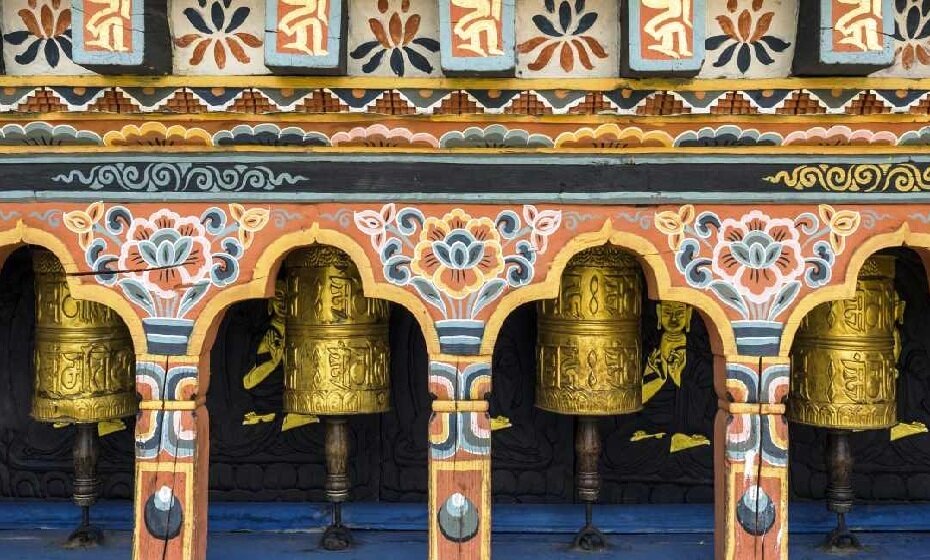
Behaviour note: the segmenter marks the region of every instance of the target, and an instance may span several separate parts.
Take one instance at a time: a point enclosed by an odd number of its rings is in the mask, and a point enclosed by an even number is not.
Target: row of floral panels
[[[658,15],[643,21],[657,43],[670,44],[672,58],[695,49],[693,43],[683,47],[674,41],[702,41],[703,63],[696,75],[701,78],[740,77],[782,77],[790,74],[797,44],[799,0],[657,0],[642,3],[656,8]],[[519,77],[607,77],[619,75],[623,53],[621,3],[617,0],[510,0],[515,3],[515,75]],[[177,74],[237,75],[270,73],[266,53],[266,0],[168,0],[173,72]],[[347,6],[347,74],[363,76],[442,76],[441,59],[440,2],[433,0],[351,0]],[[79,19],[68,0],[4,0],[2,10],[3,59],[6,73],[13,75],[72,75],[93,73],[72,60],[79,41],[72,24]],[[862,18],[847,24],[850,34],[870,33],[880,41],[892,41],[893,63],[873,75],[914,77],[930,75],[930,4],[922,0],[835,0],[837,4],[851,4],[864,14],[878,14],[887,4],[894,22],[881,31]],[[311,0],[284,4],[301,7],[303,19],[292,26],[298,34],[316,33],[308,16],[318,3]],[[702,30],[691,30],[688,10],[705,10]],[[478,10],[484,4],[497,6],[501,2],[460,0],[451,4]],[[113,29],[107,30],[99,19],[97,33],[112,42]],[[479,30],[468,30],[473,40]]]

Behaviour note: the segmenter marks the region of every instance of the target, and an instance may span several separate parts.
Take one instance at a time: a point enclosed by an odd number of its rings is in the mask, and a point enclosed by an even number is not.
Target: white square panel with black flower
[[[224,74],[231,75],[264,74],[270,72],[264,65],[264,30],[265,12],[263,0],[172,0],[169,7],[172,32],[174,72],[180,74]]]
[[[2,0],[3,46],[3,54],[6,73],[13,75],[28,75],[43,74],[64,75],[87,74],[91,72],[72,62],[72,17],[70,0]]]
[[[708,13],[705,45],[706,51],[705,60],[699,78],[748,78],[785,77],[790,74],[795,48],[799,0],[708,0]]]
[[[617,57],[619,41],[619,29],[618,2],[614,0],[517,0],[517,75],[523,77],[563,76],[594,77],[616,76],[619,72],[619,61]]]
[[[354,0],[349,2],[348,75],[416,77],[441,75],[439,53],[440,45],[438,39],[438,3],[434,0]]]

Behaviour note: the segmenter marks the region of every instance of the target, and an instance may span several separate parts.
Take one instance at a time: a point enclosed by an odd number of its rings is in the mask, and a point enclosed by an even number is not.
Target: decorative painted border
[[[699,80],[680,85],[666,80],[567,80],[561,84],[550,80],[434,79],[407,79],[387,84],[382,80],[342,78],[320,79],[278,78],[273,83],[256,76],[252,86],[243,86],[240,80],[192,80],[186,85],[172,79],[152,80],[151,84],[118,79],[74,80],[75,84],[54,83],[50,77],[39,80],[15,80],[0,78],[0,113],[88,112],[96,113],[241,113],[248,114],[281,113],[325,114],[340,113],[410,116],[515,115],[543,116],[572,115],[629,116],[634,117],[706,115],[741,115],[751,119],[757,115],[773,115],[785,117],[839,115],[887,118],[894,114],[930,114],[930,80],[837,80],[833,84],[819,79],[755,80]]]

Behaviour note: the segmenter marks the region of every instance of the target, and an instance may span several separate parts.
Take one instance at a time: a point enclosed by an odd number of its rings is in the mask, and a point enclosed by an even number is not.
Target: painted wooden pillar
[[[705,49],[705,29],[706,9],[705,0],[625,0],[623,21],[623,47],[621,55],[621,74],[628,76],[641,76],[655,74],[682,76],[694,76],[699,72],[703,64]]]
[[[97,0],[71,0],[73,24],[72,31],[73,48],[72,57],[74,62],[100,73],[166,73],[171,71],[171,58],[170,37],[167,21],[167,0],[119,0],[108,2]]]
[[[209,420],[197,377],[202,365],[198,358],[181,356],[138,356],[136,368],[136,386],[141,398],[136,427],[136,446],[133,554],[133,560],[204,560],[206,553],[208,468],[209,464]]]
[[[430,361],[429,391],[436,397],[432,404],[433,411],[429,425],[429,559],[434,560],[486,560],[490,558],[491,516],[491,435],[488,402],[485,398],[491,387],[491,356],[458,357],[452,360],[436,359]]]
[[[439,0],[440,49],[441,65],[444,72],[450,75],[485,75],[500,76],[513,75],[516,63],[515,40],[515,0]]]
[[[283,0],[266,0],[265,55],[265,65],[278,73],[301,74],[341,74],[345,72],[346,62],[346,44],[348,16],[346,0],[322,1],[306,3],[296,3]]]
[[[894,62],[894,37],[895,29],[893,0],[813,0],[801,2],[798,23],[798,47],[796,51],[793,70],[795,74],[860,75],[889,66]]]
[[[717,474],[716,557],[720,560],[736,560],[764,558],[788,560],[788,430],[783,402],[789,388],[789,365],[784,358],[734,359],[719,358],[716,367],[726,367],[725,398],[721,400],[715,430],[715,440],[724,444],[717,447]]]

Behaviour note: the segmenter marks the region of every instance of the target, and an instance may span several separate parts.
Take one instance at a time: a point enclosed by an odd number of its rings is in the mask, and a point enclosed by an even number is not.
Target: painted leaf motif
[[[180,301],[177,315],[179,317],[183,317],[199,302],[210,287],[210,282],[205,280],[195,284],[186,290]]]
[[[598,14],[595,12],[591,12],[581,17],[573,35],[579,35],[584,33],[588,31],[596,22],[598,18]]]
[[[559,46],[559,42],[552,42],[541,50],[535,61],[532,62],[527,65],[528,69],[535,71],[541,70],[547,66],[556,48]]]
[[[773,302],[768,314],[767,320],[773,320],[792,303],[800,290],[801,284],[799,281],[792,281],[784,286],[779,292]]]
[[[763,36],[760,40],[765,43],[768,47],[777,52],[781,52],[788,48],[791,44],[784,41],[777,37],[770,35],[766,35],[768,36]]]
[[[420,14],[414,14],[408,18],[404,26],[404,33],[403,44],[407,44],[412,41],[419,29],[420,23]]]
[[[437,52],[440,50],[440,46],[439,42],[431,38],[417,38],[412,41],[413,43],[423,47],[432,52]]]
[[[506,281],[502,279],[498,278],[490,281],[483,285],[476,295],[474,303],[471,310],[471,318],[477,316],[482,309],[499,297],[506,286]]]
[[[428,74],[433,71],[433,67],[426,58],[411,47],[404,47],[403,49],[412,65],[419,70]]]
[[[205,34],[212,34],[213,32],[207,25],[199,11],[191,7],[188,7],[182,12],[194,28]]]
[[[518,45],[517,50],[521,53],[527,53],[532,51],[550,39],[543,36],[537,36],[522,43]]]
[[[579,38],[586,43],[596,57],[603,59],[608,57],[607,53],[601,44],[593,37],[586,35]]]
[[[5,41],[13,45],[19,45],[32,35],[28,32],[30,31],[23,30],[9,33],[3,36]]]
[[[559,10],[559,17],[560,25],[562,29],[563,33],[567,31],[572,18],[571,9],[570,5],[568,0],[563,0],[560,5]]]
[[[753,45],[756,57],[759,61],[766,65],[772,64],[774,60],[769,54],[762,42],[753,43]]]
[[[767,33],[771,25],[772,20],[774,16],[774,12],[767,12],[761,16],[757,22],[755,30],[749,40],[749,42],[754,42],[756,41]]]
[[[119,281],[119,285],[123,292],[129,300],[135,303],[147,311],[152,316],[156,315],[154,303],[148,290],[137,280],[127,278]]]
[[[42,33],[34,14],[30,10],[22,9],[17,12],[30,34],[36,37],[41,37]]]
[[[715,35],[707,38],[705,42],[705,48],[710,51],[718,49],[721,46],[728,40],[732,38],[727,35]]]
[[[365,64],[362,67],[363,72],[367,73],[371,73],[379,67],[384,56],[387,51],[383,50],[379,51]]]
[[[717,280],[710,283],[708,286],[723,302],[737,310],[744,317],[748,316],[748,312],[744,301],[742,297],[734,287],[720,280]]]
[[[391,53],[390,61],[390,65],[393,72],[398,76],[404,76],[405,72],[405,64],[403,55],[401,49],[393,49]]]
[[[249,7],[241,6],[235,10],[225,30],[226,33],[231,33],[240,27],[244,23],[250,12]]]
[[[259,48],[262,44],[262,40],[254,35],[247,33],[240,32],[233,35],[246,45],[252,48]]]
[[[537,28],[541,32],[552,37],[560,37],[561,35],[555,28],[548,18],[542,15],[535,15],[532,19]]]
[[[354,50],[350,53],[350,56],[355,59],[360,59],[365,57],[376,47],[380,44],[378,41],[370,41],[361,44]]]
[[[71,10],[66,9],[59,13],[59,17],[55,28],[53,36],[59,36],[65,33],[66,30],[70,27],[71,23]]]
[[[57,43],[52,40],[45,41],[44,52],[47,61],[49,65],[53,68],[57,67],[60,59],[60,55]]]
[[[225,22],[225,15],[222,7],[220,3],[216,1],[214,1],[211,7],[211,19],[215,30],[219,30],[222,29]]]
[[[447,316],[447,312],[445,304],[440,293],[430,281],[422,277],[412,277],[410,282],[425,301],[438,309],[442,312],[443,316]]]

